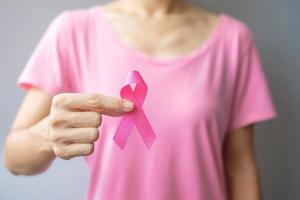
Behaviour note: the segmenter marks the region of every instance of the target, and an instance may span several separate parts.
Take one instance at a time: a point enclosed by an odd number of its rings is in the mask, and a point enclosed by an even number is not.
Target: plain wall
[[[300,52],[300,21],[298,15],[300,4],[300,0],[225,0],[219,1],[203,0],[195,2],[206,8],[216,12],[221,12],[229,14],[244,21],[255,33],[258,47],[276,107],[279,112],[279,117],[265,123],[260,123],[255,126],[255,143],[258,165],[261,175],[262,188],[265,200],[300,199],[300,176],[299,172],[300,166],[299,156],[300,148],[299,120],[300,108],[299,74]],[[12,121],[25,93],[16,86],[16,80],[40,38],[52,19],[63,10],[81,8],[106,2],[107,1],[77,0],[19,0],[0,0],[0,90],[1,94],[0,103],[0,151],[2,155],[4,139],[9,130]],[[30,177],[20,176],[14,176],[6,170],[1,159],[0,166],[0,200],[33,200],[37,199],[41,200],[68,199],[76,200],[83,199],[87,188],[89,172],[82,157],[67,161],[57,159],[48,171],[40,175]]]

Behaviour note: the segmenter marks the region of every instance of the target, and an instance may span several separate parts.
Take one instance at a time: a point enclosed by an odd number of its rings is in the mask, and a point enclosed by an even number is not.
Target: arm
[[[98,128],[101,124],[101,114],[113,116],[118,116],[133,109],[133,104],[130,102],[124,105],[125,100],[100,94],[95,94],[65,93],[54,96],[53,98],[41,90],[32,87],[27,94],[19,110],[10,132],[7,137],[4,146],[4,162],[7,168],[14,174],[19,175],[19,174],[30,175],[41,173],[47,169],[55,158],[59,157],[67,160],[77,156],[85,156],[93,153],[94,145],[93,143],[97,140],[99,135]]]
[[[260,189],[259,171],[256,164],[255,153],[253,145],[253,137],[254,129],[253,125],[249,125],[239,129],[236,129],[231,132],[227,134],[224,144],[224,160],[228,190],[229,200],[262,200],[262,195]]]
[[[40,90],[33,88],[26,95],[20,107],[13,124],[9,135],[7,136],[4,147],[4,162],[7,168],[13,173],[17,175],[20,174],[26,174],[28,175],[44,171],[51,163],[55,157],[50,148],[50,146],[46,139],[48,131],[48,122],[49,118],[48,116],[50,109],[52,97],[48,95]]]

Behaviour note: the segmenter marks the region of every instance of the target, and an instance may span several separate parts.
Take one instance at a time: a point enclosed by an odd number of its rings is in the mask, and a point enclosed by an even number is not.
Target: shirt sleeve
[[[262,66],[258,50],[257,49],[254,37],[252,36],[249,43],[247,51],[244,53],[242,58],[238,67],[233,99],[230,117],[227,131],[229,132],[235,129],[243,127],[252,124],[264,121],[269,120],[278,116],[278,113],[272,98],[266,75]]]
[[[17,86],[25,90],[29,90],[33,86],[37,87],[43,90],[49,94],[53,96],[59,93],[70,91],[69,82],[69,74],[67,68],[68,65],[66,52],[67,46],[67,35],[69,24],[68,16],[68,12],[64,11],[55,17],[49,25],[29,59],[22,72],[17,80]]]

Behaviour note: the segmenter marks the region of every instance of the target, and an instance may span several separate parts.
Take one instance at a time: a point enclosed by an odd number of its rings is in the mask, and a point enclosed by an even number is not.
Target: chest
[[[232,85],[232,81],[230,77],[228,61],[226,56],[220,56],[222,51],[219,47],[206,52],[199,51],[198,55],[189,60],[188,57],[183,58],[165,65],[160,61],[151,59],[154,57],[145,57],[122,46],[110,38],[108,34],[104,34],[97,39],[97,43],[90,43],[89,56],[82,59],[78,66],[78,80],[77,88],[81,92],[101,93],[112,96],[120,96],[120,91],[124,84],[128,74],[133,69],[139,71],[148,86],[148,92],[144,102],[143,109],[152,122],[169,134],[177,127],[186,127],[195,128],[212,123],[219,125],[221,129],[225,129],[230,108]],[[157,66],[155,62],[159,62]]]
[[[156,57],[171,57],[183,55],[196,49],[204,43],[211,33],[213,28],[211,21],[206,21],[196,15],[177,18],[179,17],[163,17],[157,18],[153,17],[147,18],[142,18],[126,15],[119,13],[113,13],[106,11],[102,16],[104,21],[106,22],[107,28],[115,34],[120,42],[127,46],[132,48],[142,53]]]
[[[165,130],[164,132],[170,134],[175,131],[176,127],[197,129],[201,126],[213,123],[217,126],[219,125],[221,129],[225,127],[227,115],[229,111],[229,100],[226,87],[227,83],[222,73],[216,73],[216,69],[213,69],[213,63],[208,62],[195,63],[184,66],[157,68],[153,65],[151,69],[145,65],[139,65],[135,67],[141,74],[148,87],[147,95],[142,106],[143,110],[155,127],[160,127],[160,130]],[[128,72],[133,69],[134,64],[128,63],[124,63],[112,64],[109,62],[97,66],[103,66],[101,71],[97,73],[91,71],[89,75],[89,79],[86,79],[83,85],[82,91],[85,92],[101,93],[112,96],[120,96],[120,90],[124,85]]]

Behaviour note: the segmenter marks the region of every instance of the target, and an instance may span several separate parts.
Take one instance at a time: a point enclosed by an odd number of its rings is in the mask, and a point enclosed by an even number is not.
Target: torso
[[[191,7],[180,14],[168,15],[158,19],[151,17],[139,17],[124,11],[116,5],[110,4],[84,10],[80,10],[68,13],[67,23],[62,26],[65,30],[60,36],[62,49],[67,49],[63,58],[67,58],[64,74],[68,74],[70,87],[72,92],[90,93],[100,93],[112,96],[118,96],[129,72],[134,69],[139,71],[148,86],[147,96],[142,107],[157,137],[150,150],[146,148],[136,127],[131,131],[126,147],[122,151],[115,143],[113,138],[122,118],[102,115],[102,123],[99,129],[101,137],[95,144],[94,153],[86,158],[91,174],[87,196],[87,200],[102,199],[118,200],[119,199],[144,200],[185,199],[211,199],[226,200],[226,189],[222,155],[222,144],[227,132],[236,79],[241,56],[245,53],[249,44],[250,35],[245,26],[227,15],[222,15],[221,21],[214,15]],[[174,57],[167,59],[162,59],[162,57]],[[128,48],[129,46],[139,51]]]
[[[219,15],[217,14],[206,11],[199,7],[185,4],[180,11],[169,14],[165,14],[159,17],[149,16],[143,17],[137,14],[129,13],[117,2],[111,2],[113,3],[106,4],[102,6],[106,16],[110,21],[113,27],[125,43],[139,51],[155,57],[169,57],[176,56],[188,53],[200,46],[209,36],[213,31],[219,19]]]

